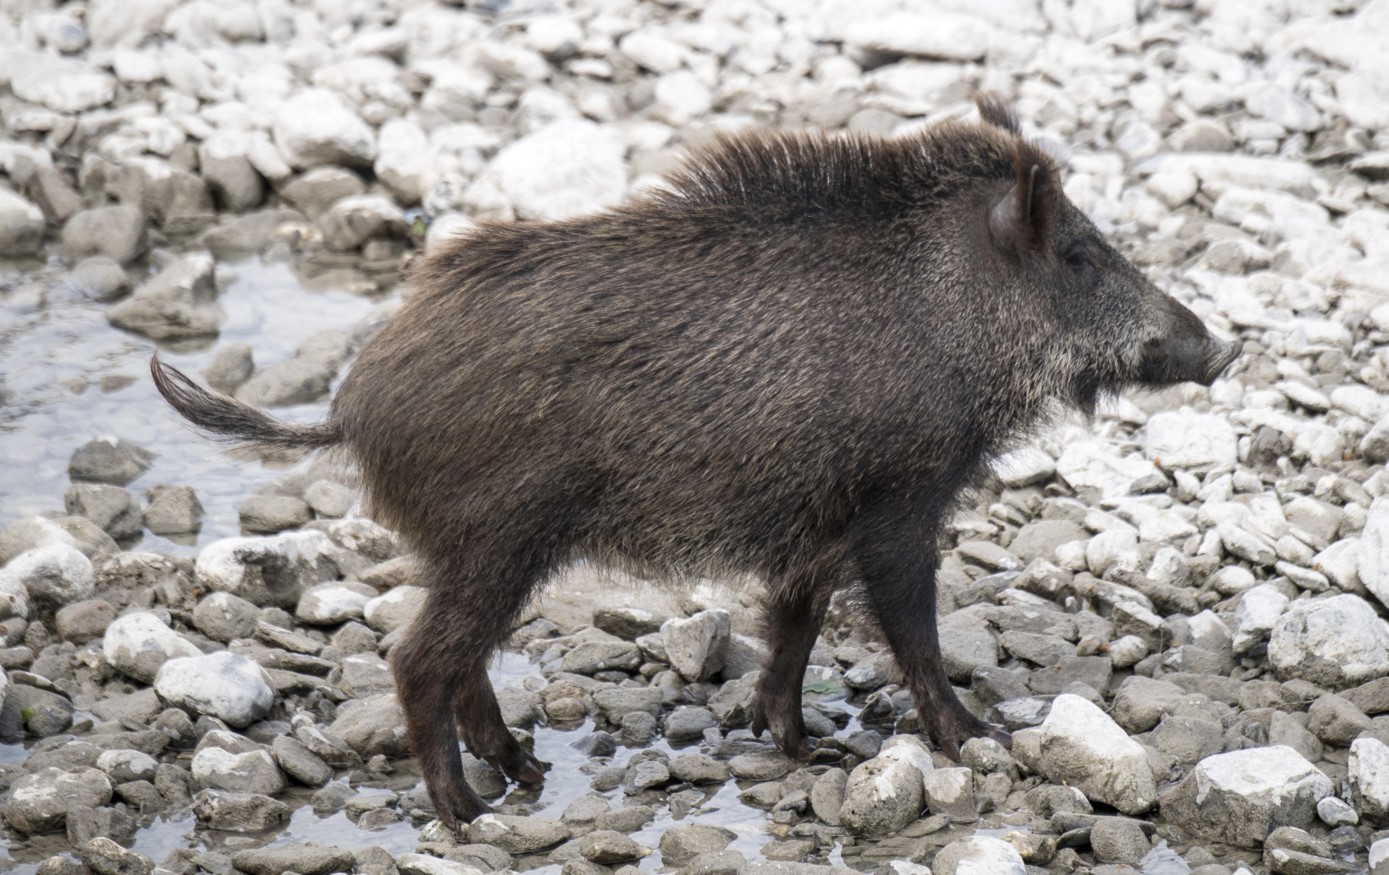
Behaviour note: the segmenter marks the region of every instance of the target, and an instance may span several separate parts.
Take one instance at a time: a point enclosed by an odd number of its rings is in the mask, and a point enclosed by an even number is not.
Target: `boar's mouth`
[[[1242,343],[1238,340],[1225,344],[1208,335],[1199,339],[1191,338],[1156,340],[1147,343],[1143,356],[1141,381],[1148,384],[1160,386],[1189,381],[1208,386],[1242,353]]]

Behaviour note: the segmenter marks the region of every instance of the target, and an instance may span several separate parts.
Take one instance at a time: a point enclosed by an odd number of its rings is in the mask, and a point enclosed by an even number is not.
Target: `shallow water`
[[[153,467],[127,487],[138,493],[155,484],[192,485],[206,512],[198,544],[240,533],[236,506],[254,491],[285,476],[289,469],[270,467],[258,461],[233,458],[189,429],[158,396],[149,377],[148,362],[156,342],[111,326],[104,317],[110,305],[90,300],[66,287],[59,275],[46,269],[24,281],[0,275],[0,471],[0,528],[31,514],[62,510],[69,458],[78,447],[95,437],[115,435],[155,453]],[[287,264],[244,261],[217,265],[221,304],[226,314],[218,339],[158,346],[162,359],[198,378],[221,344],[238,340],[250,344],[258,368],[288,357],[310,335],[327,328],[349,329],[380,302],[340,291],[307,289]],[[317,403],[275,409],[275,415],[294,421],[321,420],[327,409],[327,398]],[[146,533],[139,547],[174,554],[191,553],[192,548]]]

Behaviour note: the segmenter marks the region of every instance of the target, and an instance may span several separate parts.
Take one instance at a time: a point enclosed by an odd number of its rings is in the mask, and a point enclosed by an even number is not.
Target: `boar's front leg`
[[[815,745],[806,737],[802,708],[802,684],[810,653],[823,622],[829,602],[829,591],[819,591],[812,582],[784,581],[774,583],[764,606],[765,635],[770,653],[758,681],[751,731],[759,737],[765,729],[770,729],[773,741],[790,757],[803,760],[809,757]]]
[[[862,518],[856,530],[855,551],[867,599],[904,675],[919,710],[921,720],[933,742],[950,758],[958,761],[961,744],[973,737],[989,736],[1009,747],[1011,737],[970,713],[955,694],[944,667],[940,649],[936,610],[938,554],[934,531],[917,515],[908,510]]]

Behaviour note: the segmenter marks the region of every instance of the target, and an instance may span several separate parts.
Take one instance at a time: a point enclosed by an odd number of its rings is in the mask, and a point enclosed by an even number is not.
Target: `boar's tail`
[[[338,443],[343,437],[336,423],[331,422],[309,425],[292,425],[279,420],[250,405],[218,392],[210,391],[199,386],[183,373],[159,360],[157,353],[151,359],[150,366],[155,385],[162,396],[178,413],[215,439],[253,447],[274,448],[323,449]]]

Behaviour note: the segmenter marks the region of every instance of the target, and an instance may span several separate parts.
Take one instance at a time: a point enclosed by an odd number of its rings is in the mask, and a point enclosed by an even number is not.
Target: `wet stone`
[[[138,499],[131,491],[110,484],[80,482],[71,484],[65,494],[64,502],[67,513],[82,516],[90,520],[115,539],[128,539],[139,534],[143,526],[143,513]]]
[[[10,685],[3,695],[3,707],[0,711],[0,722],[7,723],[16,716],[29,736],[41,738],[50,737],[66,731],[73,723],[74,708],[72,702],[58,693],[25,684],[16,683]]]
[[[597,830],[584,836],[579,842],[579,851],[588,861],[602,865],[609,865],[639,859],[650,851],[622,833],[609,830]]]
[[[795,767],[795,763],[779,750],[767,750],[735,756],[729,760],[728,766],[732,774],[739,779],[757,781],[770,781],[784,776]]]
[[[661,836],[659,846],[663,861],[666,865],[677,866],[683,865],[698,856],[722,850],[736,838],[736,834],[725,828],[699,824],[686,824],[668,829]]]
[[[685,753],[671,760],[668,767],[671,774],[675,779],[693,784],[723,783],[731,775],[727,766],[703,754],[695,753]]]
[[[148,503],[144,511],[144,524],[153,534],[172,535],[193,533],[200,529],[204,514],[203,508],[192,488],[184,486],[155,485],[148,490]]]
[[[50,767],[24,776],[15,781],[10,790],[8,804],[4,810],[5,819],[13,829],[24,834],[44,833],[62,829],[69,812],[85,808],[93,808],[107,804],[112,796],[112,782],[100,771],[91,767],[70,773]]]
[[[312,787],[322,787],[332,779],[334,773],[332,768],[302,743],[293,737],[282,735],[275,738],[271,745],[271,751],[275,761],[284,772],[297,782]]]
[[[551,848],[569,839],[569,832],[561,822],[544,818],[489,814],[485,814],[473,821],[467,828],[468,839],[472,842],[492,845],[512,854],[533,853]]]
[[[83,864],[98,875],[149,875],[155,866],[149,858],[122,847],[108,837],[96,837],[82,845],[80,855]]]
[[[232,832],[260,832],[287,821],[290,813],[286,805],[266,795],[203,790],[193,796],[192,809],[199,822],[208,828]]]
[[[1091,847],[1098,862],[1138,865],[1152,848],[1140,822],[1125,818],[1103,817],[1097,819],[1091,831]]]
[[[116,615],[115,608],[105,599],[89,599],[65,606],[59,610],[55,616],[55,624],[59,637],[66,641],[81,644],[102,637]]]
[[[270,534],[300,527],[312,519],[312,512],[303,500],[291,496],[271,495],[252,496],[242,503],[238,511],[241,528],[245,531]]]
[[[232,863],[238,870],[255,875],[279,875],[286,872],[295,872],[304,875],[327,875],[332,872],[345,871],[353,865],[353,856],[348,851],[311,842],[301,842],[269,848],[246,849],[232,854]]]

